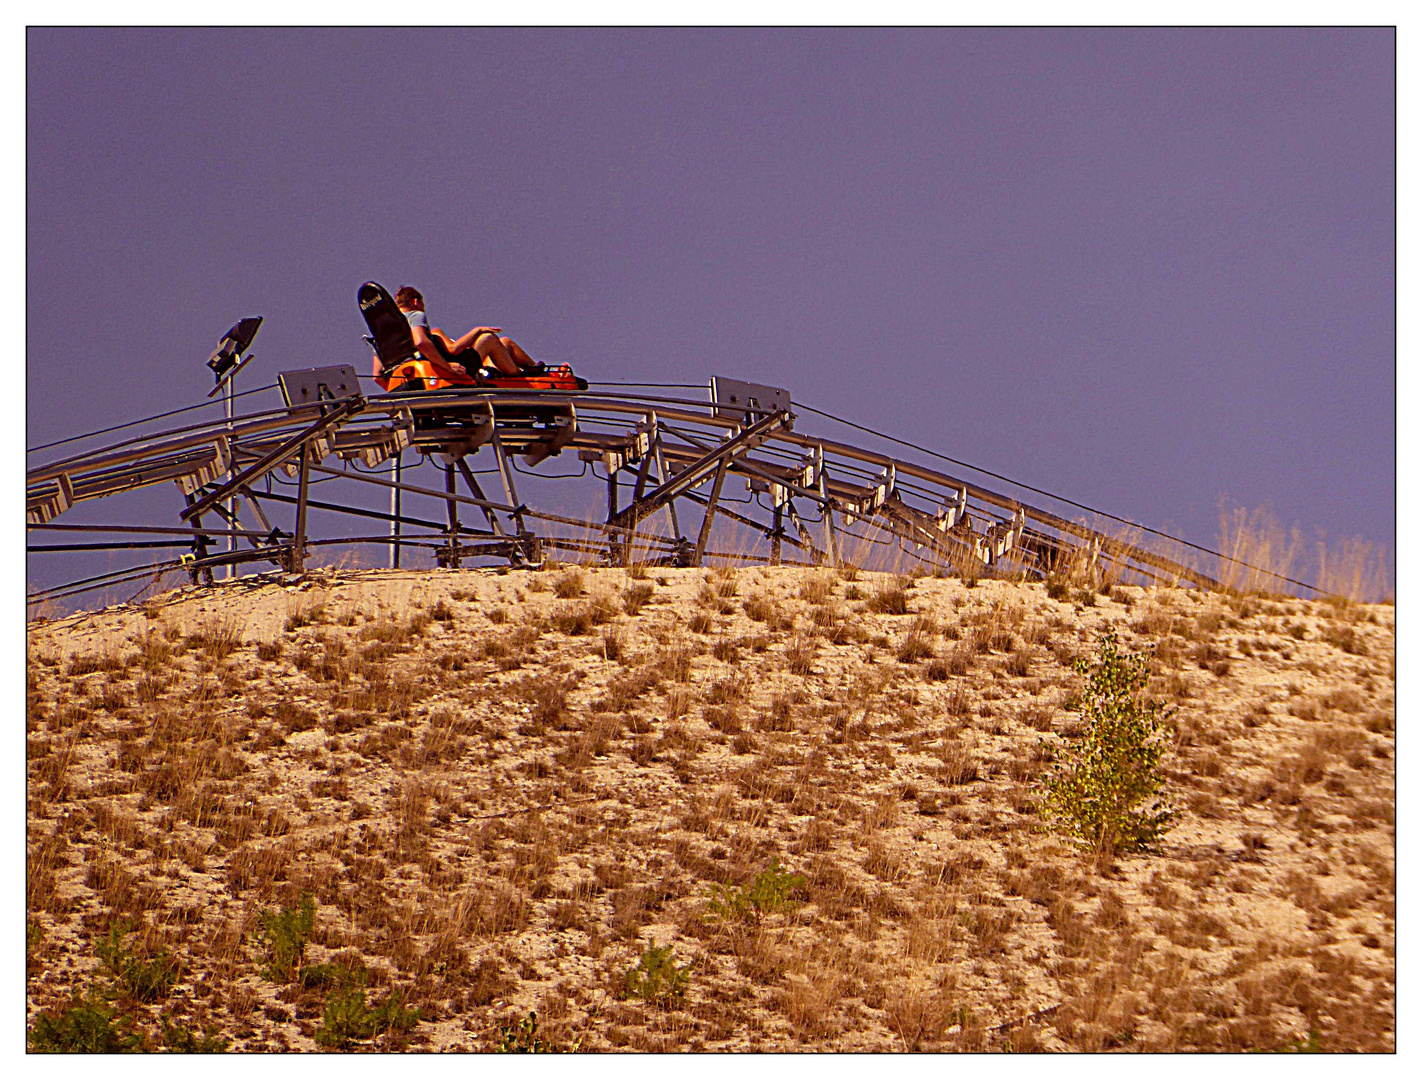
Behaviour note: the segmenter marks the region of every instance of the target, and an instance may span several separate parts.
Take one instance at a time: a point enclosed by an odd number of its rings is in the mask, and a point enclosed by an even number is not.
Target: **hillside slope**
[[[788,569],[352,572],[290,586],[237,584],[30,627],[28,739],[29,1015],[55,1017],[78,988],[120,982],[118,1004],[153,1048],[164,1044],[160,1018],[231,1040],[232,1049],[317,1049],[317,1037],[354,1046],[493,1049],[505,1027],[536,1009],[540,1039],[585,1049],[1273,1049],[1312,1040],[1325,1049],[1389,1050],[1394,1045],[1394,609],[1123,587],[1104,595],[1006,583]],[[1080,728],[1072,659],[1090,655],[1107,624],[1133,649],[1156,648],[1154,692],[1174,704],[1168,795],[1181,812],[1162,852],[1097,868],[1041,826],[1040,776]],[[330,1011],[362,982],[368,1006],[396,997],[421,1018],[372,1038]],[[285,905],[288,944],[310,937],[301,960],[268,949]],[[315,898],[309,935],[299,924],[302,895]]]

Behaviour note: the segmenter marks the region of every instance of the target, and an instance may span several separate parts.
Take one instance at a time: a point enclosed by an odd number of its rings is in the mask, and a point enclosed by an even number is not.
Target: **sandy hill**
[[[283,585],[238,583],[30,627],[28,677],[28,994],[30,1023],[61,1024],[72,994],[111,987],[107,1024],[155,1049],[205,1037],[245,1050],[332,1046],[491,1049],[503,1042],[591,1049],[1391,1049],[1394,1044],[1394,611],[1388,607],[1119,587],[1109,590],[785,569],[621,571],[566,568],[540,571],[349,572]],[[1181,813],[1161,852],[1095,866],[1045,827],[1038,811],[1043,774],[1081,732],[1073,658],[1090,656],[1108,624],[1130,649],[1155,648],[1153,691],[1173,704],[1167,794]]]

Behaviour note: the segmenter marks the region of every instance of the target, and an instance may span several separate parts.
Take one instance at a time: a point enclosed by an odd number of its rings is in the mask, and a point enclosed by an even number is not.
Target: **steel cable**
[[[221,404],[225,398],[217,398],[206,401],[141,419],[70,437],[27,449],[26,453],[32,453],[103,434],[109,433],[213,405]],[[273,385],[260,387],[234,394],[232,400],[277,388]]]

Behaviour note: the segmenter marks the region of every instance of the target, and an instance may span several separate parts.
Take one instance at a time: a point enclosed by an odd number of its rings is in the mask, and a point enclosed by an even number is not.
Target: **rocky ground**
[[[345,572],[290,585],[237,583],[30,626],[28,676],[28,995],[30,1027],[60,1025],[77,992],[139,1047],[322,1048],[495,1049],[501,1042],[586,1050],[1087,1050],[1392,1049],[1394,1045],[1394,608],[1119,586],[1109,590],[796,569],[562,570]],[[1096,864],[1043,826],[1042,775],[1082,731],[1072,659],[1090,656],[1107,625],[1133,650],[1154,649],[1152,692],[1171,703],[1167,795],[1180,812],[1161,852]]]

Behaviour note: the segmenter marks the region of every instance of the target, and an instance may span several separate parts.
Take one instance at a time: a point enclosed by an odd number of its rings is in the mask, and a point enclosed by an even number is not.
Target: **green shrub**
[[[764,915],[789,910],[797,904],[792,895],[808,883],[803,876],[782,870],[777,859],[773,859],[766,869],[755,875],[749,885],[740,887],[713,885],[708,892],[708,906],[711,913],[724,918],[742,918],[750,914],[758,921]]]
[[[313,1035],[318,1044],[333,1049],[347,1049],[358,1041],[372,1038],[390,1031],[407,1031],[419,1022],[419,1009],[402,1007],[400,992],[394,991],[381,1005],[371,1006],[366,999],[364,971],[356,973],[356,984],[334,991],[327,997],[322,1025]]]
[[[166,997],[177,980],[178,974],[176,962],[165,948],[150,956],[136,955],[123,940],[135,929],[131,923],[121,922],[110,927],[106,940],[99,942],[95,947],[95,952],[116,980],[116,988],[140,1002],[151,1003]]]
[[[283,907],[279,913],[264,908],[258,916],[267,963],[264,974],[271,981],[288,982],[297,976],[306,946],[314,929],[315,904],[311,894],[303,894],[296,908]]]
[[[1113,854],[1155,850],[1176,813],[1159,799],[1165,778],[1160,764],[1165,748],[1159,737],[1167,716],[1163,703],[1141,695],[1147,679],[1147,656],[1119,652],[1114,629],[1100,635],[1095,663],[1080,658],[1072,666],[1088,679],[1080,703],[1086,732],[1067,751],[1048,777],[1042,811],[1059,831],[1082,848],[1106,857]]]
[[[636,997],[653,1004],[664,1004],[683,997],[689,983],[690,965],[676,967],[673,958],[673,945],[657,946],[653,943],[648,946],[637,963],[623,974],[622,997]]]
[[[132,1017],[119,1015],[91,988],[85,996],[74,993],[68,1006],[59,1013],[39,1015],[29,1033],[29,1046],[34,1052],[51,1053],[110,1053],[133,1052],[141,1048],[141,1039],[132,1032]]]

